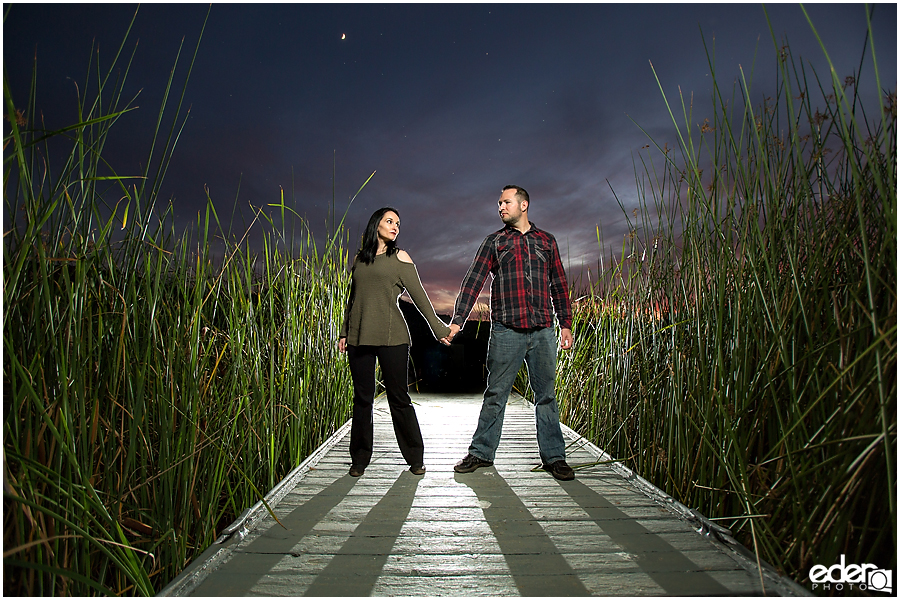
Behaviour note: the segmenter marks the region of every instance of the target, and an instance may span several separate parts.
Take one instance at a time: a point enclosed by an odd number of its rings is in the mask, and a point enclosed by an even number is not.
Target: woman
[[[349,474],[354,477],[361,476],[370,462],[373,448],[373,405],[376,388],[375,373],[376,357],[380,363],[394,429],[401,453],[415,475],[422,475],[426,471],[423,461],[424,445],[416,414],[407,390],[408,356],[410,341],[409,331],[398,305],[399,297],[405,289],[428,322],[435,337],[446,344],[450,329],[437,316],[423,288],[412,260],[406,252],[395,247],[401,221],[397,210],[387,207],[378,210],[370,218],[352,269],[351,289],[338,344],[339,350],[347,353],[354,389],[350,447],[351,463]]]

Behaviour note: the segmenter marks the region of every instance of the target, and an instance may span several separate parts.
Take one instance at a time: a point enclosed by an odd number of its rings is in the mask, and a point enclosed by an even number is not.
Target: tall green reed
[[[797,581],[807,581],[811,565],[831,565],[845,553],[847,563],[872,562],[885,569],[896,565],[896,170],[896,93],[882,91],[880,83],[838,78],[834,70],[822,81],[808,64],[795,61],[787,44],[776,44],[778,85],[773,97],[758,98],[743,75],[730,91],[721,86],[710,55],[714,111],[699,123],[688,99],[674,106],[666,99],[678,140],[674,148],[651,141],[635,165],[640,208],[632,212],[620,257],[601,270],[589,293],[575,301],[576,348],[561,355],[557,387],[562,418],[679,500],[727,526],[760,557]],[[863,108],[860,93],[863,84],[884,99],[884,105]],[[876,68],[874,45],[867,49]]]
[[[318,248],[306,222],[298,234],[288,233],[289,211],[283,200],[255,209],[253,223],[238,237],[221,226],[211,198],[192,229],[177,230],[171,206],[158,208],[159,188],[184,120],[165,118],[172,80],[167,88],[145,172],[133,177],[117,176],[102,154],[116,120],[134,105],[121,96],[127,69],[119,80],[110,79],[117,62],[101,73],[98,60],[81,89],[78,123],[60,131],[45,132],[24,117],[38,114],[34,83],[24,110],[18,107],[6,80],[3,93],[11,130],[4,136],[5,206],[13,224],[4,239],[4,594],[15,595],[154,594],[214,540],[218,532],[283,477],[349,417],[350,377],[334,346],[349,281],[344,235],[339,227],[325,249]],[[61,147],[67,152],[58,163],[49,159]],[[261,242],[255,252],[248,241],[251,233]],[[123,199],[112,207],[105,203],[111,197]]]

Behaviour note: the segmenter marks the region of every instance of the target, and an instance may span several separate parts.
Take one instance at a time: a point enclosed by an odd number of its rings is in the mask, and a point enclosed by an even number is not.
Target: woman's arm
[[[355,262],[351,272],[351,279],[350,288],[346,305],[345,307],[344,316],[339,334],[339,343],[338,348],[340,352],[345,352],[347,343],[346,340],[348,333],[348,323],[351,310],[353,303],[355,292],[355,281],[353,277],[353,272],[355,269]]]
[[[402,284],[409,294],[420,313],[425,317],[436,339],[441,340],[449,335],[450,329],[437,315],[421,283],[418,273],[414,264],[406,251],[398,250],[398,258],[401,264],[400,274]]]

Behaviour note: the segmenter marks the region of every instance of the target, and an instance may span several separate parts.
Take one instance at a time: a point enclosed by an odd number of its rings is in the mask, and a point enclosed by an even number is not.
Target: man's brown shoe
[[[454,467],[454,471],[458,473],[467,473],[472,472],[479,468],[492,466],[494,462],[484,460],[468,453],[465,458],[458,462]]]
[[[575,477],[574,470],[567,464],[565,460],[560,460],[548,465],[544,464],[543,469],[549,472],[554,477],[559,480],[573,480]]]

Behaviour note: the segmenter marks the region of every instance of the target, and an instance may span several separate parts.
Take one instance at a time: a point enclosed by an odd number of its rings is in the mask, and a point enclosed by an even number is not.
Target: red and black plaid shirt
[[[491,319],[509,327],[524,329],[552,327],[554,310],[561,328],[570,329],[572,321],[567,281],[554,236],[532,225],[525,235],[510,225],[486,237],[464,279],[455,306],[452,322],[462,327],[472,309],[489,273],[494,277],[491,286]]]

